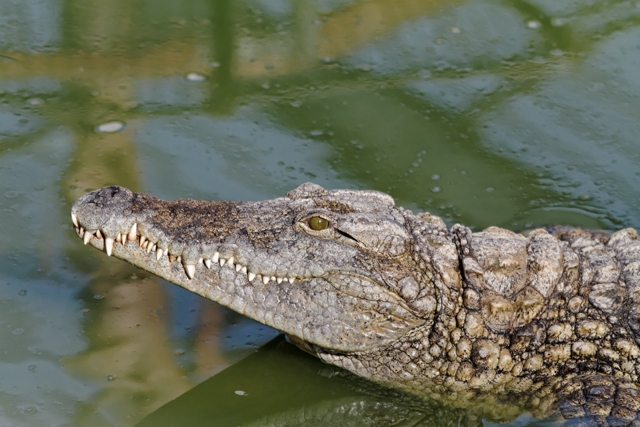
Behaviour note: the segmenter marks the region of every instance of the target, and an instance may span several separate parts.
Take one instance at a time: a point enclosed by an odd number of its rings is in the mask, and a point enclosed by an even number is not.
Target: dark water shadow
[[[140,422],[135,427],[205,426],[348,426],[483,426],[483,421],[463,410],[446,408],[439,405],[431,405],[414,397],[378,386],[358,378],[338,368],[324,364],[317,359],[304,353],[286,341],[283,336],[279,336],[247,358],[216,375],[163,406]]]

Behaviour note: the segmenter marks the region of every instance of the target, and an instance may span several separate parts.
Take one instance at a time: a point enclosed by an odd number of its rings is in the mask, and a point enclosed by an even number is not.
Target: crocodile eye
[[[315,216],[308,219],[308,224],[311,229],[317,231],[323,230],[327,228],[329,224],[327,220],[323,218],[318,216]]]

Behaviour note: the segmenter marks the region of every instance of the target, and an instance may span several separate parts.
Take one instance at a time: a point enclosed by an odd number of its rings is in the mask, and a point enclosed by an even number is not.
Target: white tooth
[[[221,267],[225,265],[224,264],[226,263],[226,260],[223,258],[220,258],[219,261],[219,263]]]
[[[126,233],[122,233],[121,238],[121,243],[124,245],[126,245],[127,241],[127,235]]]
[[[178,256],[176,260],[178,262],[182,262],[182,260],[181,256]]]
[[[256,275],[255,273],[249,272],[248,275],[248,280],[251,282],[255,279]]]
[[[140,240],[140,246],[143,247],[145,246],[143,246],[147,240],[146,237],[141,235]]]
[[[82,228],[77,228],[76,230],[78,234],[81,238],[84,236],[84,229]]]
[[[138,224],[134,223],[131,228],[128,235],[129,240],[134,241],[135,241],[137,234],[137,225]]]
[[[280,284],[282,283],[283,279],[282,277],[277,277],[277,283]]]
[[[162,257],[163,255],[163,250],[160,248],[158,248],[156,252],[156,258],[158,262]]]
[[[148,242],[146,242],[140,246],[142,247],[140,248],[146,249],[148,244]]]
[[[88,244],[88,243],[93,235],[91,233],[87,232],[84,233],[84,238],[83,240],[85,245]]]
[[[113,249],[114,239],[112,238],[106,237],[105,240],[105,249],[108,256],[111,256]]]
[[[75,216],[72,212],[71,217],[72,221],[75,227],[79,227],[79,225],[76,215]]]
[[[219,259],[219,253],[217,252],[215,252],[213,257],[212,260],[215,263],[217,263]]]
[[[210,259],[206,259],[205,258],[204,263],[206,266],[206,267],[210,269],[212,264],[211,260]]]
[[[147,253],[152,252],[150,251],[155,250],[152,248],[156,245],[154,244],[150,241],[149,241],[147,245]]]
[[[227,263],[232,269],[234,265],[234,257],[232,256],[227,260]]]
[[[243,274],[247,274],[247,267],[245,266],[243,266],[241,270]]]
[[[269,283],[270,278],[268,276],[264,275],[263,274],[262,281],[264,285],[265,285]]]
[[[242,265],[238,264],[236,264],[235,267],[236,272],[238,272],[243,268]]]
[[[199,264],[202,264],[203,263],[203,259],[201,256],[198,261]]]
[[[195,265],[193,264],[185,264],[184,267],[189,279],[193,279],[195,272]]]
[[[289,278],[288,279],[289,283],[292,284],[294,283],[295,279],[296,278],[291,278],[293,277]]]
[[[121,243],[121,235],[119,232],[115,240],[116,242]]]
[[[100,238],[101,240],[103,237],[103,236],[101,232],[99,231],[101,230],[97,230],[95,233],[96,237]]]

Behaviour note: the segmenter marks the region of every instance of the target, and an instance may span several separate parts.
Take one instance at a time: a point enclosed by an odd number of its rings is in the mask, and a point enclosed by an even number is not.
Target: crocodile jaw
[[[307,185],[295,190],[288,197],[262,202],[213,202],[185,199],[169,202],[118,187],[106,187],[83,196],[72,207],[72,218],[78,236],[93,246],[196,293],[317,347],[323,351],[340,352],[366,351],[385,346],[427,321],[423,316],[416,315],[399,295],[384,284],[385,280],[371,265],[385,261],[380,256],[381,251],[390,251],[396,258],[404,245],[396,211],[388,197],[372,193],[369,200],[352,200],[348,194],[334,193],[333,197],[320,187]],[[298,220],[310,210],[315,212],[319,206],[330,206],[322,212],[360,240],[345,242],[346,237],[336,234],[333,239],[303,232]],[[373,233],[360,233],[358,223],[391,231],[392,238],[380,239]],[[366,212],[372,210],[387,211],[388,219],[377,224],[367,224]]]

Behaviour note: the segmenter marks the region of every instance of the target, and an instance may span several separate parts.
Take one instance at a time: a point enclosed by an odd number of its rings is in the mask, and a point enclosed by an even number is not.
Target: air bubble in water
[[[126,127],[125,123],[121,121],[110,121],[96,126],[95,131],[98,133],[113,133],[121,131]]]
[[[190,81],[193,82],[200,83],[198,82],[203,82],[206,80],[206,76],[202,74],[195,72],[190,72],[186,74],[185,78]]]

